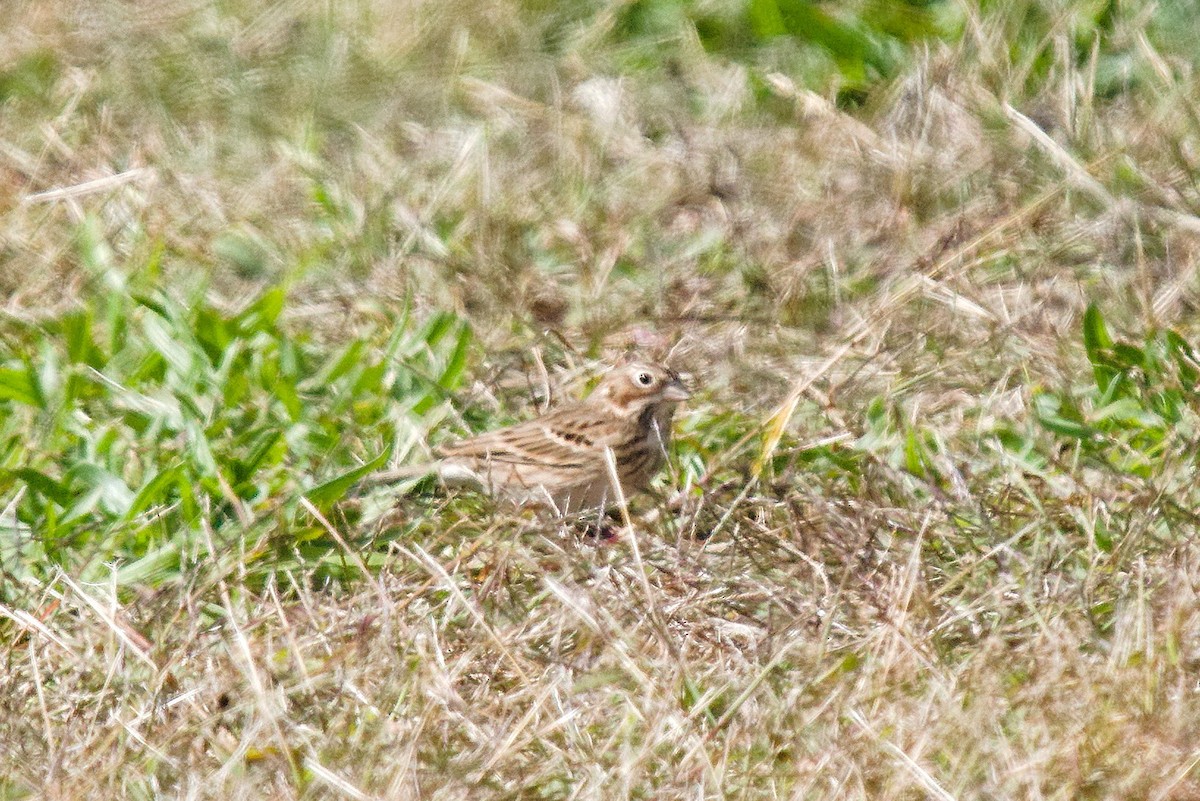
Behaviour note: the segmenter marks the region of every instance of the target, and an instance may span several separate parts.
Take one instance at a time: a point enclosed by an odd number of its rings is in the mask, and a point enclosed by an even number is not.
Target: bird
[[[675,409],[691,395],[678,373],[662,365],[629,359],[609,369],[586,399],[566,404],[533,419],[436,448],[436,461],[424,465],[408,466],[376,475],[370,483],[388,483],[435,473],[447,486],[469,486],[522,505],[539,506],[564,515],[610,510],[644,489],[665,463]],[[619,481],[619,496],[612,477],[614,471]]]

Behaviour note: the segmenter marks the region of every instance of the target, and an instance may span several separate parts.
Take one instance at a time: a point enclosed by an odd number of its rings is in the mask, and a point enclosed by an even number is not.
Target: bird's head
[[[609,405],[617,413],[623,416],[639,415],[647,408],[671,408],[690,397],[690,393],[676,372],[665,367],[641,362],[630,362],[616,366],[606,374],[592,395]]]

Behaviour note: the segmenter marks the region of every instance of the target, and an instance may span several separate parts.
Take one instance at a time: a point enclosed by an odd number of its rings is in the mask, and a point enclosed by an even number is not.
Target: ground
[[[561,3],[550,0],[269,2],[9,0],[0,50],[0,797],[572,799],[1186,798],[1200,796],[1200,549],[1196,546],[1200,210],[1199,23],[1186,2],[679,0]],[[586,391],[604,365],[631,349],[669,359],[697,391],[677,417],[671,465],[629,510],[632,526],[607,539],[429,481],[363,492],[359,480],[377,470],[423,460],[439,442],[525,418]]]

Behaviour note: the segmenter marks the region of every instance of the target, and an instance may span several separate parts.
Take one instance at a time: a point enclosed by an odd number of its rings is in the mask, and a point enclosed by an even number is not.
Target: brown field
[[[1200,304],[1200,87],[1196,16],[1184,2],[931,2],[925,34],[896,26],[903,0],[554,3],[549,0],[274,2],[8,0],[0,51],[0,798],[777,799],[1179,799],[1200,797],[1200,549],[1196,541]],[[352,498],[360,468],[422,460],[434,443],[520,419],[584,390],[598,369],[631,347],[666,348],[699,390],[678,416],[672,464],[629,511],[634,525],[610,544],[482,498],[422,486]],[[785,26],[799,13],[813,36],[768,36],[738,15],[778,8]]]

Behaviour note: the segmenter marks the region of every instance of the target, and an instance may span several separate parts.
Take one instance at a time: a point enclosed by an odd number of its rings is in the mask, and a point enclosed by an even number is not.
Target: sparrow
[[[434,473],[448,486],[470,486],[523,505],[539,505],[565,515],[611,508],[619,503],[611,473],[615,471],[623,499],[642,491],[665,463],[676,406],[691,396],[677,372],[659,365],[633,361],[611,368],[585,400],[570,403],[528,421],[443,446],[434,452],[439,458],[431,464],[405,467],[373,476],[372,485]],[[609,458],[616,468],[610,471]]]

